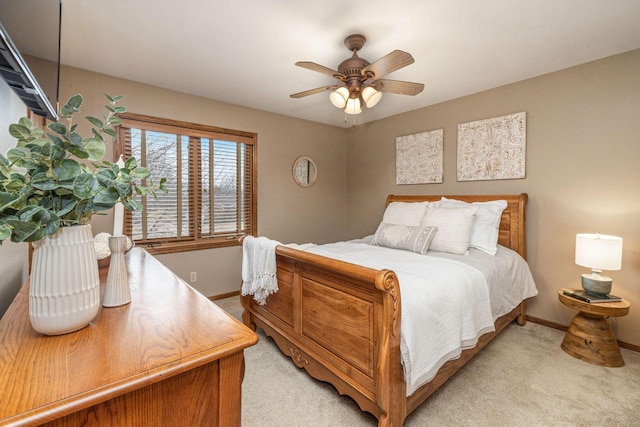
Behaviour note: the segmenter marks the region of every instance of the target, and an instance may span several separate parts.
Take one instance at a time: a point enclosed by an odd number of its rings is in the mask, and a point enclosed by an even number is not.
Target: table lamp
[[[603,270],[620,270],[621,266],[623,239],[619,237],[599,234],[576,234],[575,264],[593,269],[591,274],[582,274],[582,286],[585,291],[600,296],[605,296],[610,293],[612,285],[612,279],[601,275]]]

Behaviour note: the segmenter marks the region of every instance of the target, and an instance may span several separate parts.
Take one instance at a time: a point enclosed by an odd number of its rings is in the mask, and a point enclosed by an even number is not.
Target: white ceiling
[[[407,51],[415,57],[415,63],[391,74],[387,78],[425,83],[425,91],[414,97],[385,93],[379,104],[355,117],[360,124],[634,49],[640,48],[640,0],[424,0],[368,1],[249,0],[214,1],[210,0],[63,0],[62,62],[77,67],[226,102],[341,127],[347,126],[344,112],[330,105],[327,92],[293,100],[290,94],[337,82],[331,77],[294,66],[295,61],[312,61],[334,69],[351,54],[342,43],[347,34],[359,33],[367,36],[367,43],[358,54],[371,62],[396,49]]]

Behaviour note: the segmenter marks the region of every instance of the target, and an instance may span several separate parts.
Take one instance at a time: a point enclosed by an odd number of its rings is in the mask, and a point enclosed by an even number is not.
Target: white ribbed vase
[[[100,282],[91,226],[87,224],[68,227],[61,227],[57,233],[33,244],[34,248],[30,280],[29,313],[32,326],[36,331],[48,335],[60,335],[78,330],[89,324],[97,315],[100,304]]]

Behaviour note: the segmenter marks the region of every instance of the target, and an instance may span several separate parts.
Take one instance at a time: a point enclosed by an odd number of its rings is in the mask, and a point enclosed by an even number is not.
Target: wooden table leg
[[[564,351],[574,357],[593,364],[610,367],[620,367],[624,365],[624,361],[620,352],[618,344],[612,329],[607,320],[602,316],[590,315],[580,312],[573,319],[566,333],[561,346]]]

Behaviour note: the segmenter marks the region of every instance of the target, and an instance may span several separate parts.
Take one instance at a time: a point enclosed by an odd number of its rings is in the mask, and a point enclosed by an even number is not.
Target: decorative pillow
[[[474,223],[478,209],[479,208],[470,206],[468,207],[440,207],[427,210],[420,225],[427,226],[437,227],[438,231],[431,243],[430,250],[458,254],[467,254],[471,239]]]
[[[426,254],[430,244],[436,233],[438,227],[422,226],[411,226],[399,224],[390,224],[383,222],[379,225],[371,244],[396,249],[400,249],[412,251],[421,254]]]
[[[478,202],[468,203],[460,200],[448,199],[443,197],[440,202],[440,206],[447,207],[463,207],[472,206],[479,207],[474,225],[470,246],[481,250],[491,255],[495,255],[497,251],[497,246],[499,231],[499,226],[502,214],[508,203],[504,200],[500,200],[484,202]]]
[[[429,202],[392,202],[387,207],[384,213],[382,221],[383,223],[392,224],[401,224],[411,226],[418,226],[425,212]]]

